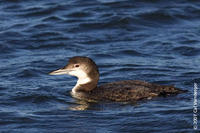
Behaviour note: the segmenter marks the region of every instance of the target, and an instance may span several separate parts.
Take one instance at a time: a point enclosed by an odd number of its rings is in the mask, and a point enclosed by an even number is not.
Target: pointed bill
[[[66,69],[60,69],[53,71],[48,74],[50,75],[58,75],[69,74],[70,70]]]

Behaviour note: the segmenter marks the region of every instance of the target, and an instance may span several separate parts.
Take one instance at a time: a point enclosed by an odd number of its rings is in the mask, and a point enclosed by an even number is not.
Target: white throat
[[[86,84],[92,81],[92,80],[84,71],[80,70],[75,70],[77,71],[71,71],[69,74],[77,77],[78,79],[78,80],[75,86],[72,90],[72,94],[73,92],[74,94],[78,91],[76,90],[79,89],[81,84]]]
[[[80,80],[79,78],[76,84],[72,90],[72,92],[74,95],[77,91],[77,88],[78,90],[81,84],[86,84],[92,81],[91,78],[87,77],[83,79],[81,78]]]
[[[94,77],[90,77],[87,73],[80,69],[76,69],[78,70],[70,71],[69,74],[77,77],[78,79],[78,80],[76,84],[72,90],[72,94],[74,95],[78,93],[76,92],[78,92],[81,90],[79,89],[89,91],[95,87],[96,87],[99,77],[99,75],[98,75]],[[86,87],[84,88],[81,87]]]

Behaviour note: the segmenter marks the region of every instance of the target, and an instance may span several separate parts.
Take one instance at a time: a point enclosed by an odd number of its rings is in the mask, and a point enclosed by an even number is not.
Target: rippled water
[[[51,0],[36,1],[30,0],[25,1],[19,0],[1,0],[0,5],[0,69],[1,73],[0,78],[0,132],[29,132],[79,132],[88,133],[145,132],[164,132],[168,133],[193,132],[193,86],[194,82],[200,83],[200,2],[193,0],[161,1],[161,0],[89,0],[59,0],[55,1]],[[91,57],[98,64],[101,74],[101,78],[99,84],[118,80],[137,79],[162,84],[171,84],[189,91],[187,93],[171,97],[157,98],[150,101],[143,101],[133,105],[121,103],[97,103],[91,104],[81,103],[72,98],[69,92],[77,80],[73,77],[67,76],[52,76],[48,75],[49,72],[65,65],[69,57],[78,55]],[[74,110],[83,108],[86,110]]]

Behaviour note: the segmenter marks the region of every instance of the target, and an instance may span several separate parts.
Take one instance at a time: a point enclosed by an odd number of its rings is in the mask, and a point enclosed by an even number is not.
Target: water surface
[[[18,0],[1,0],[0,5],[0,69],[1,73],[0,78],[0,132],[21,132],[43,132],[47,133],[52,132],[114,133],[119,132],[139,132],[168,133],[193,132],[193,86],[194,82],[199,83],[200,65],[200,2],[192,0],[162,1],[160,0],[91,0],[59,0],[55,1],[51,0],[36,1],[30,0],[26,1]],[[137,79],[167,85],[171,84],[190,91],[187,93],[171,97],[157,98],[150,101],[143,101],[133,105],[121,103],[97,103],[86,105],[77,101],[70,96],[70,91],[76,82],[76,78],[68,76],[52,76],[48,75],[49,72],[64,66],[69,57],[76,56],[89,56],[98,64],[101,75],[99,84],[113,81]],[[85,110],[72,110],[77,108],[80,109],[86,106]]]

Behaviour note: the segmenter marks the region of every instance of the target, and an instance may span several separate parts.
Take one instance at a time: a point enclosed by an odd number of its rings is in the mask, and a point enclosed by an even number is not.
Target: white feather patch
[[[69,74],[73,76],[76,76],[78,79],[77,84],[85,84],[91,81],[91,80],[85,72],[81,70],[77,70],[73,71],[70,71]]]

